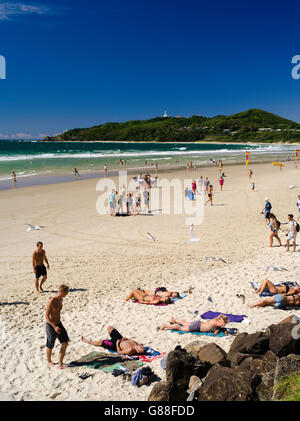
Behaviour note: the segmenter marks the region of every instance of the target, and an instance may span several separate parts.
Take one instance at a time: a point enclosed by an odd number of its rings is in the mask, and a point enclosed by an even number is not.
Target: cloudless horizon
[[[169,115],[177,116],[233,114],[252,108],[259,108],[300,123],[300,81],[292,78],[292,57],[300,54],[299,16],[300,6],[295,0],[284,4],[256,1],[246,2],[211,0],[164,1],[152,0],[147,4],[133,0],[88,1],[78,0],[41,0],[7,1],[0,1],[0,54],[6,58],[6,80],[0,79],[0,138],[38,138],[59,133],[72,128],[96,125],[111,121],[122,121],[151,118],[162,115],[166,109]]]

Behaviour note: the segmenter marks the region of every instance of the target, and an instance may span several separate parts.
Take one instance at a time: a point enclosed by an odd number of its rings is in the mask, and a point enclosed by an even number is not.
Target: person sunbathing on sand
[[[138,301],[143,304],[162,304],[160,303],[170,304],[171,300],[169,296],[165,297],[160,297],[162,296],[155,295],[155,293],[151,291],[148,291],[137,289],[131,292],[125,299],[125,301],[130,301],[128,300],[134,299]]]
[[[278,294],[274,295],[271,297],[267,297],[256,303],[248,306],[252,308],[257,307],[274,306],[275,308],[279,308],[284,309],[286,305],[287,306],[300,306],[300,294],[298,293],[289,293],[285,294]]]
[[[155,291],[147,290],[141,290],[145,292],[143,293],[150,294],[161,297],[162,298],[170,298],[172,299],[176,298],[180,298],[180,296],[179,292],[175,292],[169,291],[164,287],[158,287],[160,288],[156,288]]]
[[[108,325],[107,331],[110,336],[110,340],[103,340],[95,341],[89,340],[82,336],[81,340],[85,343],[99,347],[102,347],[110,351],[116,352],[120,355],[139,355],[145,353],[145,347],[141,344],[135,341],[122,336],[114,327]]]
[[[298,293],[300,292],[300,286],[293,287],[289,287],[288,285],[279,286],[275,286],[272,282],[266,279],[264,279],[263,281],[262,279],[260,286],[256,291],[257,295],[261,295],[267,288],[272,295],[280,294],[284,295],[289,294],[289,295],[293,294]]]
[[[213,332],[215,335],[219,333],[220,329],[225,326],[228,322],[228,317],[221,314],[218,317],[208,321],[203,321],[205,322],[199,320],[191,322],[174,318],[172,318],[170,322],[162,325],[161,330],[171,329],[178,330],[186,332]]]

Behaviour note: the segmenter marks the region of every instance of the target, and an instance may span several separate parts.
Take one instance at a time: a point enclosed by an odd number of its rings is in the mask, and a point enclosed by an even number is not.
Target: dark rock
[[[300,354],[300,332],[295,332],[295,328],[297,330],[298,325],[291,323],[284,323],[280,324],[274,324],[268,327],[266,332],[270,339],[269,344],[269,348],[274,354],[280,358],[286,356],[290,354]]]
[[[207,362],[201,361],[197,359],[195,364],[194,367],[194,375],[200,378],[200,379],[204,378],[207,374],[211,367],[211,364]]]
[[[169,401],[169,386],[167,382],[163,381],[156,383],[155,384],[152,389],[148,398],[148,401]]]
[[[275,370],[274,387],[273,400],[281,399],[280,398],[279,392],[275,389],[279,381],[284,377],[289,376],[300,370],[300,356],[298,355],[291,354],[278,360],[276,366]]]
[[[230,366],[233,368],[240,366],[242,368],[250,368],[250,363],[256,358],[258,358],[262,356],[258,354],[249,354],[237,352],[238,353],[234,353],[231,355]]]
[[[242,333],[236,336],[231,346],[227,356],[227,359],[231,362],[233,355],[237,353],[248,354],[256,354],[263,355],[268,350],[269,346],[269,337],[263,332],[257,332],[252,334]]]
[[[199,401],[244,401],[255,400],[255,394],[252,388],[252,376],[250,370],[240,370],[224,367],[216,363],[210,370],[204,381],[204,383],[198,390],[199,395],[198,398]]]
[[[276,364],[278,360],[276,356],[272,351],[268,351],[265,355],[251,361],[249,369],[255,374],[261,376],[261,377],[267,373],[270,372],[275,372]]]
[[[208,362],[213,365],[218,363],[221,364],[226,362],[226,359],[227,355],[225,351],[215,343],[209,343],[200,349],[198,355],[198,359],[205,362]]]
[[[196,358],[186,352],[182,352],[181,350],[173,350],[168,355],[166,370],[166,378],[170,388],[169,391],[169,401],[185,401],[188,396],[187,391],[190,378],[194,373]]]

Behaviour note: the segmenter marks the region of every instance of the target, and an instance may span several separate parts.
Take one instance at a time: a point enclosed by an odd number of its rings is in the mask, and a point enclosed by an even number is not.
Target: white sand
[[[89,353],[103,350],[80,342],[81,334],[94,339],[107,339],[106,326],[113,325],[125,335],[166,353],[179,344],[184,345],[195,340],[217,343],[227,351],[233,338],[215,338],[157,331],[156,327],[174,316],[196,321],[195,309],[200,314],[209,310],[248,315],[251,325],[233,323],[228,325],[250,333],[263,328],[299,311],[284,311],[271,308],[251,309],[247,305],[258,300],[249,283],[267,277],[274,282],[299,279],[300,265],[298,253],[286,253],[284,247],[269,248],[269,234],[263,216],[259,214],[264,205],[264,198],[268,195],[273,206],[272,210],[282,222],[287,221],[287,214],[291,212],[298,216],[296,205],[298,189],[288,189],[288,184],[297,186],[300,170],[290,162],[282,173],[270,164],[251,165],[257,190],[252,192],[246,168],[239,166],[225,167],[225,190],[220,194],[217,181],[218,170],[212,167],[196,173],[197,177],[207,175],[216,188],[215,203],[223,206],[206,207],[204,223],[195,228],[195,236],[201,238],[199,242],[184,247],[180,244],[188,238],[189,230],[182,215],[162,215],[115,218],[96,214],[95,204],[99,193],[95,190],[96,180],[79,181],[51,186],[34,187],[1,192],[0,229],[2,240],[0,246],[0,373],[0,396],[11,396],[17,400],[146,400],[153,386],[137,388],[100,370],[74,368],[61,371],[47,366],[45,355],[45,307],[49,298],[62,282],[74,289],[65,299],[62,314],[62,321],[71,339],[65,359],[67,363]],[[123,300],[131,289],[138,287],[153,289],[165,285],[169,290],[182,291],[195,288],[186,298],[166,307],[139,305]],[[51,267],[45,287],[46,293],[38,295],[34,290],[34,277],[31,264],[31,255],[38,240],[43,241]],[[27,233],[24,223],[42,224],[46,226],[44,230]],[[149,364],[155,373],[165,380],[165,376],[158,359]],[[168,178],[194,178],[194,173],[177,172],[168,174]],[[268,265],[284,266],[290,272],[265,272]],[[204,256],[220,256],[229,263],[204,262]],[[94,376],[83,381],[77,376],[86,370]],[[155,243],[145,237],[147,230],[160,240]],[[57,342],[53,352],[53,361],[57,362],[59,347]],[[245,304],[235,294],[245,294]],[[285,244],[285,235],[281,232],[282,240]],[[211,296],[213,304],[206,299]]]

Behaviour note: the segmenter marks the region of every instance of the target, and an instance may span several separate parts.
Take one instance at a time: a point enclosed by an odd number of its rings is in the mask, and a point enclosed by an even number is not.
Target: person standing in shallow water
[[[16,184],[17,180],[16,179],[16,174],[14,170],[12,173],[12,176],[14,184],[14,188],[16,188]]]
[[[68,345],[69,339],[67,332],[61,322],[61,318],[62,302],[64,297],[66,297],[69,291],[69,287],[65,285],[60,285],[58,289],[58,294],[53,297],[49,299],[46,309],[46,335],[47,339],[46,346],[46,351],[47,361],[50,368],[55,365],[51,359],[52,355],[52,351],[56,340],[58,338],[61,344],[61,348],[59,354],[59,358],[58,367],[61,369],[67,368],[63,363],[64,356]]]

